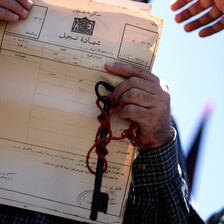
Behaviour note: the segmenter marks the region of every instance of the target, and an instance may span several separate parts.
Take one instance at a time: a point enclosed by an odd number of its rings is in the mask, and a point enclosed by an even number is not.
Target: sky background
[[[224,31],[206,38],[200,38],[197,31],[186,33],[183,28],[185,23],[177,24],[174,20],[175,12],[170,10],[170,1],[152,0],[152,15],[164,18],[164,23],[161,38],[152,72],[156,75],[163,79],[168,83],[171,95],[171,105],[178,125],[183,148],[186,155],[199,125],[205,105],[208,100],[214,103],[214,108],[205,127],[201,144],[199,158],[196,171],[196,175],[194,180],[193,195],[194,200],[198,208],[199,213],[203,219],[207,219],[210,215],[224,207],[224,176],[223,172],[224,156],[224,149],[223,145],[224,135],[224,48]]]

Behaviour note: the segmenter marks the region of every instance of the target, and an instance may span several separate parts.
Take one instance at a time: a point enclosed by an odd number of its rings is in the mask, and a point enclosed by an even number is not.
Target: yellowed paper
[[[48,0],[44,1],[34,0],[34,6],[27,20],[22,20],[17,23],[8,23],[0,22],[0,147],[0,203],[38,211],[90,223],[122,223],[124,211],[131,179],[131,165],[135,155],[133,147],[127,141],[111,142],[109,146],[108,165],[108,172],[104,174],[101,191],[109,193],[109,202],[107,214],[98,213],[97,222],[89,221],[93,188],[95,176],[89,173],[85,163],[87,152],[93,144],[99,124],[96,118],[100,113],[95,104],[96,98],[94,90],[95,83],[100,80],[116,85],[121,82],[121,78],[108,74],[103,67],[106,62],[116,62],[129,63],[151,69],[156,54],[162,26],[162,19],[118,7],[86,0]],[[114,136],[119,136],[122,131],[128,127],[129,123],[116,116],[112,120],[112,128]],[[93,152],[90,162],[91,167],[95,169],[97,157]]]
[[[151,14],[151,9],[152,5],[148,3],[147,4],[142,2],[137,2],[129,0],[95,0],[93,1],[100,2],[112,5],[118,6],[129,9],[142,12],[149,14]]]

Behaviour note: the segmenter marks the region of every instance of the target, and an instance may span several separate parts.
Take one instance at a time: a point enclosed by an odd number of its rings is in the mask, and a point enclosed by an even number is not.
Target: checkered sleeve
[[[142,150],[140,150],[136,159],[133,164],[132,172],[133,182],[133,186],[136,187],[149,186],[160,185],[166,183],[174,177],[177,173],[178,162],[176,146],[176,139],[174,139],[171,143],[160,148],[151,149],[146,152]]]
[[[174,130],[175,134],[174,139],[167,145],[160,148],[152,149],[146,152],[140,150],[133,164],[132,171],[132,184],[124,220],[124,223],[132,224],[155,223],[162,223],[164,224],[168,223],[183,224],[188,223],[189,212],[188,197],[188,187],[182,175],[181,167],[178,165],[177,144],[177,140],[176,131]]]

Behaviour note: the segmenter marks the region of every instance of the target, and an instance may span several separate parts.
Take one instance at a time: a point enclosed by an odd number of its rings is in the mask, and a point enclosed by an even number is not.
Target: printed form
[[[96,118],[100,112],[96,105],[95,84],[99,81],[105,81],[114,86],[123,80],[119,77],[111,75],[105,71],[104,66],[106,62],[117,62],[134,64],[151,70],[158,46],[163,21],[159,18],[124,8],[86,0],[34,0],[34,5],[28,18],[15,23],[7,23],[0,21],[0,162],[0,203],[55,215],[81,221],[96,223],[122,223],[127,198],[131,179],[131,165],[135,156],[135,150],[128,140],[118,141],[111,141],[108,146],[109,152],[107,156],[108,164],[108,170],[103,176],[101,191],[109,193],[109,202],[107,214],[98,213],[98,218],[96,222],[89,221],[93,189],[95,176],[89,172],[85,163],[87,152],[94,143],[96,133],[100,124]],[[114,116],[112,120],[112,127],[113,135],[118,136],[129,126],[129,122]],[[92,152],[90,162],[91,169],[95,169],[98,157]]]

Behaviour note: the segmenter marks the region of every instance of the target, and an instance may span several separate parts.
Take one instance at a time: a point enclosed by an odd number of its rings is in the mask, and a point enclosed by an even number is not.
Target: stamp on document
[[[90,20],[86,17],[80,18],[75,17],[73,22],[71,31],[74,32],[83,34],[88,35],[90,35],[90,37],[93,33],[95,25],[95,21],[94,20]]]
[[[93,191],[91,190],[87,190],[85,191],[84,191],[78,195],[77,200],[77,202],[78,206],[87,208],[91,208],[92,199]]]

